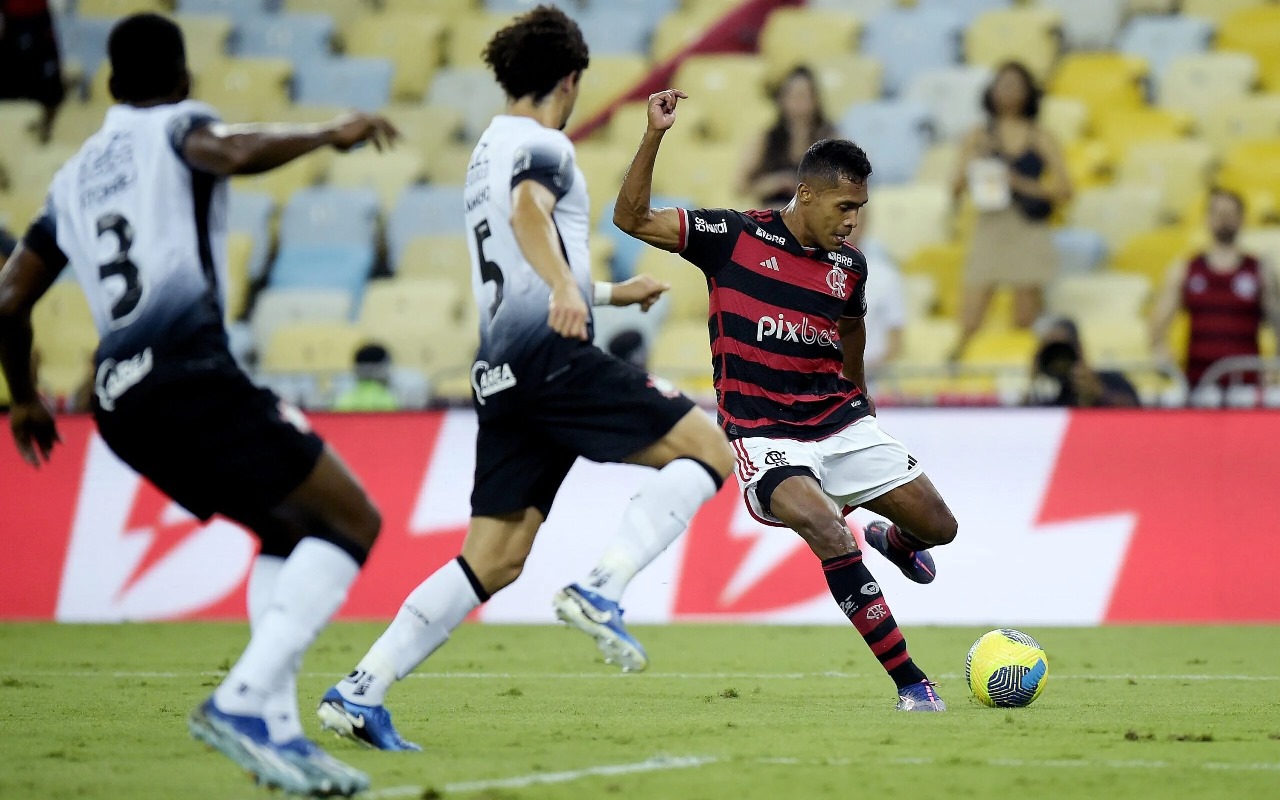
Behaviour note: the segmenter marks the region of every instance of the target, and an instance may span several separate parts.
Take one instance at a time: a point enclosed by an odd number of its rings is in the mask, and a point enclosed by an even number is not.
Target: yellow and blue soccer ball
[[[986,706],[1008,708],[1028,706],[1040,696],[1048,676],[1047,656],[1038,642],[1027,634],[1011,629],[1000,629],[986,633],[975,642],[968,652],[965,671],[967,681],[974,696]]]

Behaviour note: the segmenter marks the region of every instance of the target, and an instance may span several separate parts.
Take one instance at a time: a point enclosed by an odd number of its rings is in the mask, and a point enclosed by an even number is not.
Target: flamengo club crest
[[[838,266],[833,266],[831,270],[826,277],[826,282],[833,295],[842,298],[846,296],[847,290],[847,273]]]

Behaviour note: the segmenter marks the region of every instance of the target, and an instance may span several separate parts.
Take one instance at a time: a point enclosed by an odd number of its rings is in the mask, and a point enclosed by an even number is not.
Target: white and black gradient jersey
[[[560,364],[558,343],[566,342],[548,326],[550,288],[527,260],[517,243],[511,221],[513,188],[527,180],[537,181],[557,197],[553,217],[561,248],[587,304],[591,304],[591,274],[588,242],[590,207],[584,177],[576,165],[572,143],[565,134],[526,117],[498,115],[481,136],[468,165],[464,195],[464,207],[472,269],[473,290],[480,314],[480,345],[476,364],[483,370],[509,367],[516,380],[538,381],[538,370],[554,371]]]
[[[187,361],[186,372],[225,356],[226,226],[226,181],[190,167],[181,154],[189,133],[218,120],[215,112],[207,105],[191,100],[147,108],[119,105],[109,108],[103,125],[57,173],[50,188],[46,205],[24,238],[24,244],[58,267],[70,263],[85,294],[100,337],[96,362],[121,362],[146,356],[147,371],[166,362]]]

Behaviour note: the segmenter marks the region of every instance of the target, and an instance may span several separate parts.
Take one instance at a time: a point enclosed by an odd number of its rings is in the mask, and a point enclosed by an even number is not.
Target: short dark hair
[[[1220,186],[1211,189],[1209,196],[1210,201],[1216,197],[1221,197],[1232,201],[1236,206],[1239,213],[1244,216],[1246,209],[1246,205],[1243,196],[1236,191]]]
[[[585,70],[589,64],[589,52],[579,26],[561,10],[552,6],[541,5],[515,19],[511,24],[497,32],[485,47],[483,57],[508,97],[516,99],[531,95],[539,102],[552,91],[560,80],[573,73]]]
[[[865,183],[873,171],[867,155],[863,149],[851,141],[843,139],[822,139],[810,146],[802,158],[798,170],[798,176],[800,181],[812,187],[833,186],[843,178],[855,183]]]
[[[169,97],[181,91],[188,78],[185,46],[181,29],[171,20],[157,14],[145,13],[127,17],[113,27],[108,40],[108,53],[111,66],[110,89],[114,99],[123,102],[146,101]]]
[[[994,93],[995,83],[1004,72],[1012,71],[1018,74],[1023,80],[1027,88],[1027,97],[1020,114],[1027,119],[1038,119],[1043,93],[1034,76],[1029,69],[1023,63],[1015,61],[1009,61],[1000,65],[984,92],[982,100],[983,108],[989,116],[995,116]]]

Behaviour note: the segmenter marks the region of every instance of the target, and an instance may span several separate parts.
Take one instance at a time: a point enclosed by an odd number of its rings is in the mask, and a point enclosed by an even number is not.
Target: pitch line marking
[[[518,673],[510,672],[417,672],[409,674],[408,679],[515,680],[618,680],[672,679],[679,680],[800,680],[817,678],[858,679],[877,677],[883,673],[815,672],[755,673],[745,672],[667,672],[647,671],[640,674],[613,672]],[[1204,674],[1077,674],[1049,673],[1056,680],[1086,680],[1106,681],[1123,680],[1233,682],[1280,682],[1280,675]],[[225,676],[223,671],[81,671],[46,671],[32,674],[47,678],[186,679]],[[337,680],[342,676],[335,673],[310,672],[300,674],[301,678],[331,678]],[[964,679],[962,673],[943,673],[935,676],[944,680]]]

